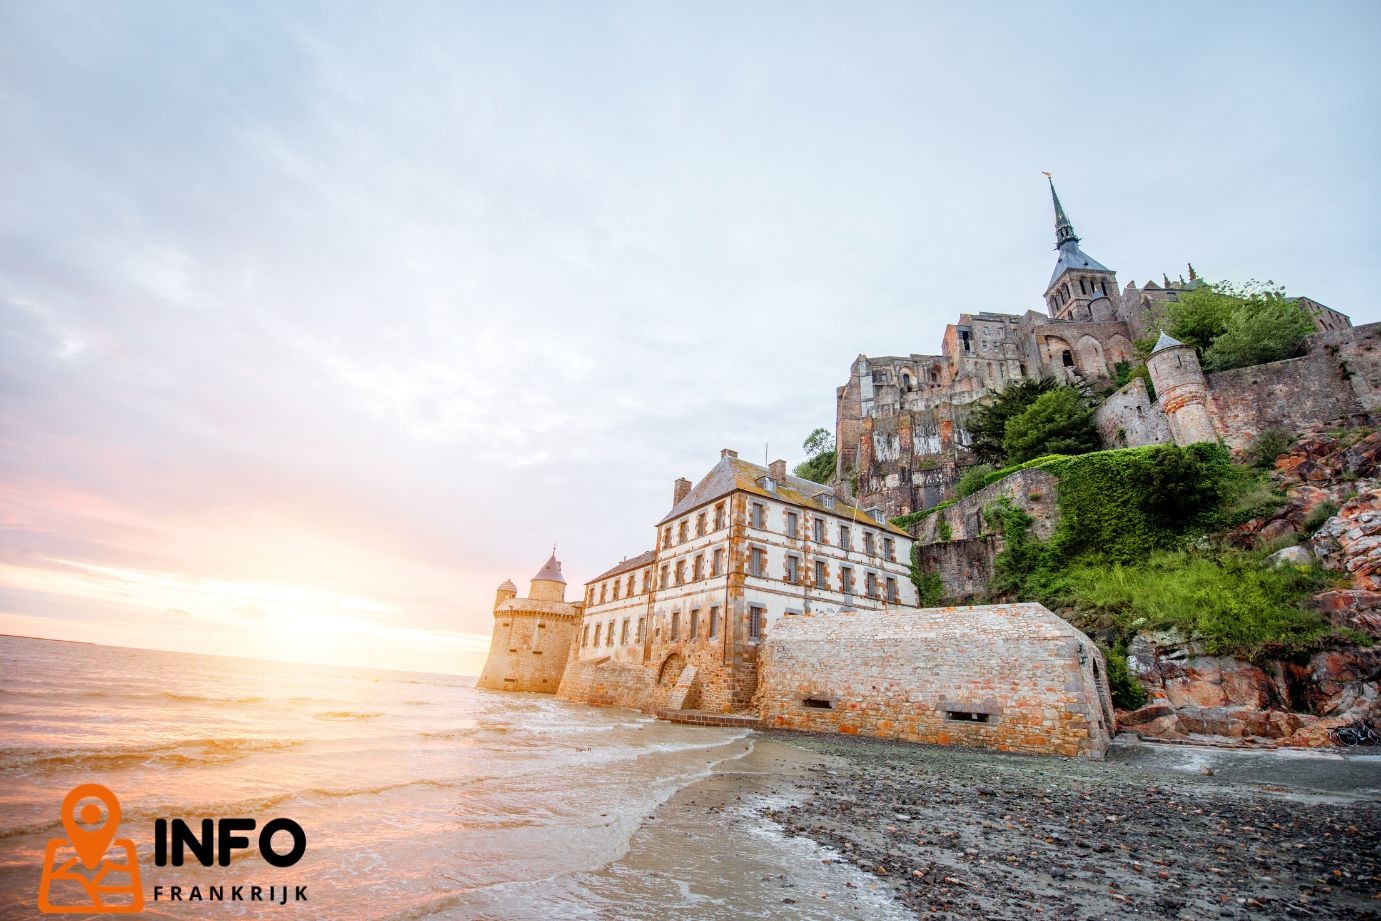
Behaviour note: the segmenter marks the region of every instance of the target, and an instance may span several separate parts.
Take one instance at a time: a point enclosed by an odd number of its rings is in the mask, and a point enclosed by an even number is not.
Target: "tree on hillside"
[[[1294,357],[1302,353],[1305,338],[1313,329],[1312,320],[1283,290],[1270,282],[1262,283],[1253,281],[1242,285],[1225,282],[1207,284],[1179,293],[1177,299],[1164,302],[1156,308],[1147,338],[1137,341],[1137,347],[1143,356],[1149,353],[1161,330],[1199,350],[1206,371],[1224,370]]]
[[[816,428],[804,441],[802,447],[808,458],[796,466],[792,471],[796,476],[823,484],[828,483],[835,475],[837,455],[833,437],[825,428]]]
[[[1071,385],[1062,385],[1040,395],[1026,410],[1008,420],[1005,427],[1004,448],[1008,465],[1020,463],[1048,454],[1081,454],[1098,449],[1098,436],[1095,424],[1095,407],[1087,396],[1078,388]]]
[[[1273,298],[1263,304],[1240,309],[1229,318],[1224,330],[1203,354],[1203,366],[1206,371],[1218,371],[1292,358],[1303,354],[1306,338],[1313,330],[1313,324],[1307,313],[1292,300]]]
[[[1023,380],[1011,383],[994,395],[991,401],[979,407],[969,414],[966,427],[972,439],[972,449],[981,462],[999,466],[1005,465],[1007,454],[1004,444],[1006,436],[1006,425],[1008,421],[1026,410],[1043,394],[1059,386],[1053,377],[1044,377],[1036,380]]]

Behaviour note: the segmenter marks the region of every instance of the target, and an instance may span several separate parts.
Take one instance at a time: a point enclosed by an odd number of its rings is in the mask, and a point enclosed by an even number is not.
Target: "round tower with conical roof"
[[[498,586],[493,613],[494,623],[489,654],[476,687],[498,690],[556,693],[581,619],[581,606],[564,601],[566,584],[554,548],[551,557],[532,579],[528,598],[518,598],[516,586],[509,579]]]
[[[1156,391],[1159,404],[1168,421],[1172,438],[1177,445],[1217,440],[1218,436],[1214,428],[1208,406],[1208,384],[1193,346],[1185,344],[1162,332],[1147,360],[1147,369]]]

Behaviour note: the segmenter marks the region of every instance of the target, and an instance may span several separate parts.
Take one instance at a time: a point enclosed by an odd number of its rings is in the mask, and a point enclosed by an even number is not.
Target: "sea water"
[[[589,918],[900,917],[879,886],[801,839],[787,840],[756,814],[765,797],[782,796],[774,768],[752,760],[757,737],[747,731],[675,725],[630,711],[589,708],[538,695],[479,691],[472,678],[238,659],[0,637],[0,918],[33,918],[45,843],[64,834],[58,811],[64,795],[77,783],[100,783],[115,793],[123,807],[120,835],[136,842],[148,917],[258,917],[350,919]],[[154,820],[180,818],[199,831],[201,818],[249,817],[262,824],[281,815],[301,824],[309,840],[305,856],[292,867],[274,868],[259,856],[255,832],[227,866],[202,867],[190,854],[184,866],[154,866]],[[236,884],[306,887],[307,902],[283,904],[167,902],[170,886],[230,889]]]

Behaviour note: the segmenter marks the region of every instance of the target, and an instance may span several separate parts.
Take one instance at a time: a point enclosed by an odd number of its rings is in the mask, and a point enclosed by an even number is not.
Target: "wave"
[[[182,702],[203,702],[241,704],[268,702],[269,698],[259,696],[239,697],[222,697],[191,694],[182,694],[171,692],[161,692],[157,696],[164,699]]]
[[[326,711],[315,714],[315,718],[326,720],[362,720],[378,718],[385,714],[381,711]]]
[[[205,738],[150,745],[94,749],[16,748],[0,749],[0,772],[19,769],[42,770],[65,770],[71,768],[90,770],[109,770],[138,765],[164,767],[216,764],[238,759],[257,752],[281,751],[301,745],[301,741],[238,738],[220,739]]]

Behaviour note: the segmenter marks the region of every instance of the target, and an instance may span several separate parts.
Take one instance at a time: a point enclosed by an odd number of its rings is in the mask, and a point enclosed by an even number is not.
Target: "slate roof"
[[[627,559],[587,581],[586,585],[601,581],[624,572],[635,570],[652,564],[656,558],[656,550],[649,550]]]
[[[1048,288],[1053,285],[1063,272],[1070,269],[1074,269],[1099,272],[1112,272],[1080,249],[1076,241],[1071,241],[1062,245],[1059,250],[1060,254],[1050,280]]]
[[[833,490],[823,485],[788,474],[785,483],[777,487],[775,493],[767,491],[759,481],[768,475],[768,469],[726,454],[699,483],[658,522],[659,526],[700,506],[739,490],[845,518],[856,516],[860,521],[901,536],[909,536],[905,530],[893,526],[885,519],[879,522],[848,502],[835,498],[833,508],[827,508],[820,500],[821,496],[834,496]]]
[[[509,591],[516,592],[517,590],[511,579],[505,581],[498,586],[498,591]]]
[[[561,565],[553,554],[539,572],[533,577],[533,581],[549,581],[567,584],[562,574]]]
[[[1183,345],[1185,344],[1168,335],[1166,332],[1162,331],[1152,350],[1152,354],[1160,351],[1164,349]]]

